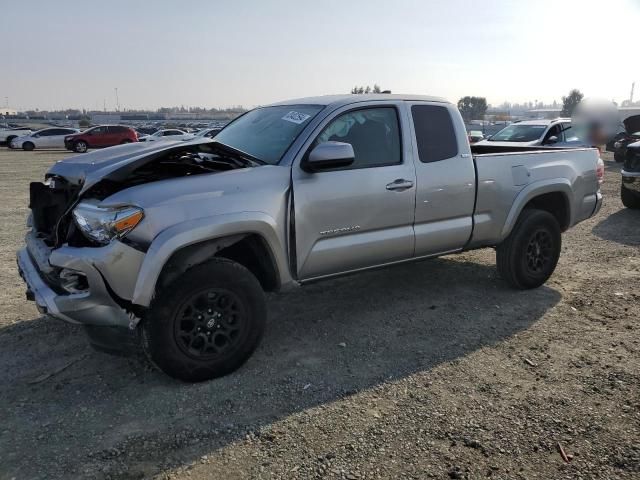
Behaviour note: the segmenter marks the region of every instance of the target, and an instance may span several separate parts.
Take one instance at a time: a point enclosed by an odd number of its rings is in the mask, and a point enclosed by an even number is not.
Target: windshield
[[[528,125],[516,124],[508,126],[492,136],[489,140],[491,141],[514,142],[528,142],[538,140],[543,134],[547,127],[546,125]]]
[[[230,124],[214,137],[216,141],[270,164],[277,164],[288,149],[303,129],[324,107],[319,105],[285,105],[259,108],[245,114]]]

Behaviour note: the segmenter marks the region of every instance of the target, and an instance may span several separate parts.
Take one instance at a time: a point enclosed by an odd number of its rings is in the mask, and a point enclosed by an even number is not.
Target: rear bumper
[[[640,172],[631,172],[623,170],[621,171],[622,177],[622,185],[628,190],[630,190],[640,194]]]
[[[139,267],[144,257],[143,253],[117,242],[101,248],[81,248],[63,247],[52,252],[46,251],[38,244],[38,240],[27,235],[27,246],[17,252],[17,263],[20,274],[27,286],[27,298],[34,300],[40,312],[70,323],[97,326],[105,326],[129,328],[134,319],[121,305],[126,301],[128,290],[132,291]],[[84,276],[88,287],[81,291],[70,293],[49,280],[57,275],[60,269],[78,273]],[[115,289],[107,284],[108,280],[115,284]]]
[[[603,196],[602,194],[599,190],[596,194],[596,204],[593,211],[592,216],[595,216],[600,210],[602,206],[603,200]]]

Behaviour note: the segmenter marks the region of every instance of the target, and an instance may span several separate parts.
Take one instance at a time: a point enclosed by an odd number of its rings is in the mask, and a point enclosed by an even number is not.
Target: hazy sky
[[[291,97],[348,92],[352,86],[376,83],[395,92],[439,95],[455,101],[462,95],[485,95],[491,103],[559,100],[574,86],[586,94],[619,101],[628,98],[632,80],[638,81],[636,99],[640,99],[640,64],[636,57],[640,27],[640,0],[421,0],[328,0],[142,1],[121,0],[95,1],[6,0],[0,11],[0,101],[18,109],[75,107],[90,109],[115,106],[114,87],[118,87],[121,108],[153,108],[173,105],[220,107],[236,105],[253,106]]]

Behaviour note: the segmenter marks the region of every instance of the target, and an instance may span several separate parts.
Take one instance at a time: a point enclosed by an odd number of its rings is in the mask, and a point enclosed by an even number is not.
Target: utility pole
[[[5,105],[8,109],[9,104],[8,103],[8,96],[5,96]]]
[[[120,112],[120,108],[118,94],[118,87],[115,87],[114,90],[115,90],[116,102],[116,111]]]
[[[630,94],[630,98],[629,100],[631,105],[633,103],[634,91],[635,86],[635,82],[632,82],[631,92]]]

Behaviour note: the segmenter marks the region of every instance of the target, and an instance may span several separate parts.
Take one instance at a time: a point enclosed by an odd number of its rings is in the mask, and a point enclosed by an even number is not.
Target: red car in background
[[[137,142],[138,138],[136,132],[132,128],[124,126],[110,125],[98,126],[90,128],[82,132],[65,137],[64,141],[66,149],[81,153],[85,152],[90,148],[100,148],[135,142]]]

